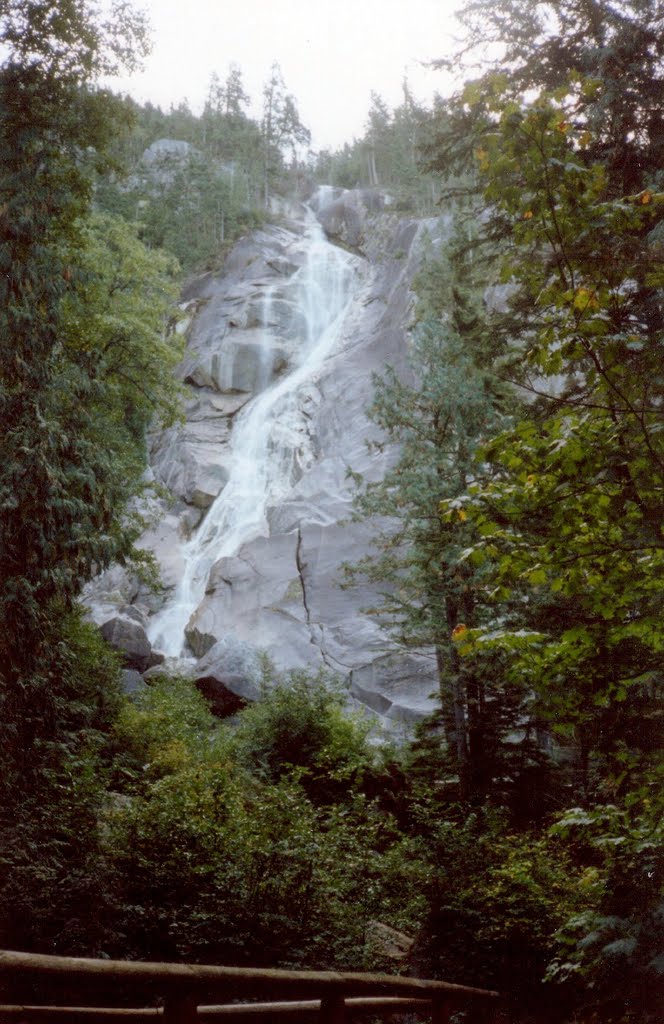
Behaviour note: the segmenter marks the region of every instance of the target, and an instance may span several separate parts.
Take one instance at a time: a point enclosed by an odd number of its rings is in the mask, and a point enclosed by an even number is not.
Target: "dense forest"
[[[502,990],[518,1021],[644,1022],[661,1020],[664,919],[663,605],[664,325],[664,15],[658,0],[470,0],[462,13],[464,78],[456,93],[425,108],[403,86],[403,102],[394,111],[374,95],[364,137],[336,152],[306,153],[309,136],[276,63],[265,84],[261,120],[251,119],[240,67],[212,76],[204,111],[144,107],[98,86],[99,77],[140,64],[148,34],[140,14],[100,15],[87,0],[0,3],[0,261],[0,594],[1,768],[0,945],[5,948],[93,956],[231,964],[404,971]],[[233,241],[277,214],[274,197],[306,197],[316,183],[386,190],[395,212],[418,218],[450,210],[455,228],[443,251],[427,253],[416,281],[408,382],[388,368],[376,379],[369,415],[400,454],[382,482],[357,481],[356,515],[390,523],[372,558],[348,567],[347,587],[363,575],[385,583],[386,599],[374,612],[405,649],[434,649],[439,681],[438,709],[407,743],[377,742],[368,721],[349,713],[334,677],[279,676],[265,663],[263,699],[221,722],[188,681],[163,677],[133,697],[121,693],[119,660],[83,615],[81,587],[104,567],[121,561],[150,581],[154,566],[138,547],[148,426],[179,416],[177,298],[186,274],[220,267]],[[395,963],[377,937],[384,925],[413,938],[409,956]],[[182,146],[151,149],[162,138]]]

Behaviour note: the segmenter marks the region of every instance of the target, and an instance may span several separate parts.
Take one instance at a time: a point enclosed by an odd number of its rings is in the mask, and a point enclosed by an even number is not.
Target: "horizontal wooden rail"
[[[498,992],[439,981],[380,974],[325,971],[295,971],[261,968],[223,967],[208,965],[82,959],[0,950],[0,990],[8,1002],[0,1007],[0,1024],[46,1024],[66,1020],[67,1024],[146,1024],[153,1019],[164,1024],[197,1024],[201,1021],[213,1024],[219,1018],[241,1022],[251,1018],[289,1020],[315,1019],[324,1024],[342,1024],[348,1017],[366,1013],[382,1016],[415,1011],[429,1015],[433,1024],[448,1024],[452,1008],[477,1002],[498,1008]],[[128,1009],[103,1006],[25,1005],[25,994],[36,983],[46,983],[50,1000],[55,986],[63,985],[67,1003],[82,998],[88,999],[126,1002],[133,997],[142,1002],[163,1001],[163,1008]],[[255,1002],[260,997],[280,998],[282,1002]],[[225,1000],[224,1005],[203,1005],[207,1000]],[[252,1002],[230,1002],[239,998]],[[15,995],[11,1005],[7,995]]]
[[[141,1008],[137,1009],[84,1007],[0,1005],[0,1024],[16,1024],[20,1022],[59,1022],[65,1020],[70,1024],[113,1024],[145,1024],[163,1019],[163,1008]],[[213,1022],[221,1018],[240,1021],[258,1017],[269,1018],[273,1017],[299,1019],[303,1018],[318,1019],[321,1007],[321,1000],[310,1001],[233,1004],[197,1007],[199,1020]],[[393,997],[348,998],[344,1003],[346,1014],[353,1016],[362,1014],[428,1012],[431,1006],[430,1000]]]
[[[0,984],[3,975],[15,978],[53,979],[93,981],[104,987],[104,982],[122,982],[123,991],[149,988],[160,994],[186,991],[192,995],[217,994],[227,997],[230,991],[253,997],[266,994],[300,999],[309,995],[313,998],[342,993],[345,997],[386,995],[416,998],[439,998],[495,1000],[500,996],[498,992],[439,981],[381,974],[323,971],[297,971],[263,968],[242,968],[189,964],[102,960],[65,957],[0,950]]]

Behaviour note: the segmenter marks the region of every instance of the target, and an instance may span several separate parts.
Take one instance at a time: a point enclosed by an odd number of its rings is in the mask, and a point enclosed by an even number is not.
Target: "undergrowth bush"
[[[190,682],[161,679],[123,709],[115,730],[116,774],[123,795],[110,802],[105,817],[106,856],[113,872],[118,919],[115,927],[123,956],[237,963],[358,969],[391,966],[365,939],[370,920],[380,919],[389,924],[410,928],[423,910],[422,875],[425,868],[418,839],[402,835],[395,822],[362,789],[369,774],[379,771],[377,750],[368,741],[369,725],[345,713],[342,693],[321,676],[310,680],[298,673],[265,692],[264,699],[239,713],[233,727],[215,720]]]

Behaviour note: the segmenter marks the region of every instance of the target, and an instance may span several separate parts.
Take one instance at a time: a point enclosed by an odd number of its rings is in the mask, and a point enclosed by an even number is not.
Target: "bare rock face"
[[[292,297],[292,277],[302,264],[302,253],[298,249],[299,235],[284,228],[272,227],[237,242],[221,273],[207,274],[190,283],[184,294],[184,311],[190,316],[186,353],[178,374],[191,387],[185,405],[185,423],[153,435],[150,447],[151,464],[157,480],[178,497],[202,510],[209,507],[228,481],[230,453],[229,441],[235,416],[252,397],[268,387],[285,372],[305,328],[302,315]]]
[[[83,601],[88,610],[88,616],[95,624],[100,625],[117,615],[121,608],[134,605],[139,593],[139,584],[119,565],[113,565],[87,584],[83,592]]]
[[[412,726],[430,711],[435,696],[434,663],[433,655],[391,654],[370,661],[350,673],[350,692],[358,701],[392,722]]]
[[[396,653],[382,629],[366,610],[377,603],[375,587],[363,583],[343,590],[343,562],[356,562],[370,551],[377,527],[373,522],[350,522],[354,487],[348,476],[349,468],[369,479],[380,478],[390,456],[369,454],[366,442],[377,433],[364,412],[372,394],[371,373],[381,371],[387,363],[403,366],[407,349],[406,327],[411,304],[410,282],[417,263],[416,244],[422,229],[420,224],[378,214],[376,201],[366,206],[360,194],[341,200],[334,197],[330,215],[320,214],[321,222],[336,225],[341,206],[358,213],[364,244],[379,252],[348,315],[336,347],[327,360],[308,398],[308,431],[315,440],[315,457],[280,502],[268,510],[269,533],[248,542],[235,555],[218,560],[210,571],[205,595],[189,622],[186,634],[195,653],[226,632],[264,649],[278,669],[326,667],[347,678],[352,696],[391,728],[409,728],[432,709],[436,685],[434,659]],[[376,238],[371,238],[371,217],[377,217]]]
[[[220,274],[206,274],[190,284],[182,297],[191,320],[187,330],[187,351],[179,372],[187,385],[186,422],[151,437],[151,462],[156,479],[173,493],[173,505],[143,539],[163,567],[167,607],[179,600],[179,583],[191,553],[191,543],[213,519],[219,494],[231,493],[237,425],[255,404],[285,388],[284,411],[269,421],[268,458],[283,464],[282,478],[257,528],[233,550],[214,556],[225,540],[224,532],[211,544],[199,597],[182,624],[184,653],[199,660],[193,675],[219,713],[227,714],[258,695],[257,658],[264,651],[279,670],[328,668],[344,678],[353,697],[391,729],[407,728],[431,710],[436,686],[434,659],[401,654],[368,610],[379,602],[375,587],[366,583],[343,590],[343,563],[357,561],[371,551],[377,524],[350,521],[355,487],[348,471],[370,480],[380,479],[394,452],[370,453],[366,442],[379,436],[365,411],[372,397],[372,374],[382,372],[387,364],[406,373],[407,328],[412,309],[411,282],[419,264],[421,238],[446,231],[442,219],[425,224],[391,215],[385,198],[374,192],[321,191],[312,205],[329,234],[365,257],[344,255],[354,276],[349,301],[329,329],[335,331],[323,357],[310,373],[302,373],[300,356],[324,299],[314,281],[310,298],[301,299],[308,254],[303,211],[292,210],[288,226],[270,227],[238,242]],[[107,609],[111,603],[102,587],[92,602]],[[140,590],[131,600],[147,600]]]
[[[143,169],[153,186],[172,184],[176,176],[194,152],[194,148],[186,141],[167,138],[162,138],[152,143],[144,152],[141,159]]]

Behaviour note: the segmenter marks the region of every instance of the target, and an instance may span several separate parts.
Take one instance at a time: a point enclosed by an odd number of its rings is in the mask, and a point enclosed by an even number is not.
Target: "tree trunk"
[[[449,747],[453,751],[460,782],[461,797],[465,799],[469,791],[469,757],[465,686],[462,676],[457,652],[452,646],[447,657],[440,646],[436,646],[436,653],[440,693],[444,719],[451,722],[451,729],[445,731]]]

